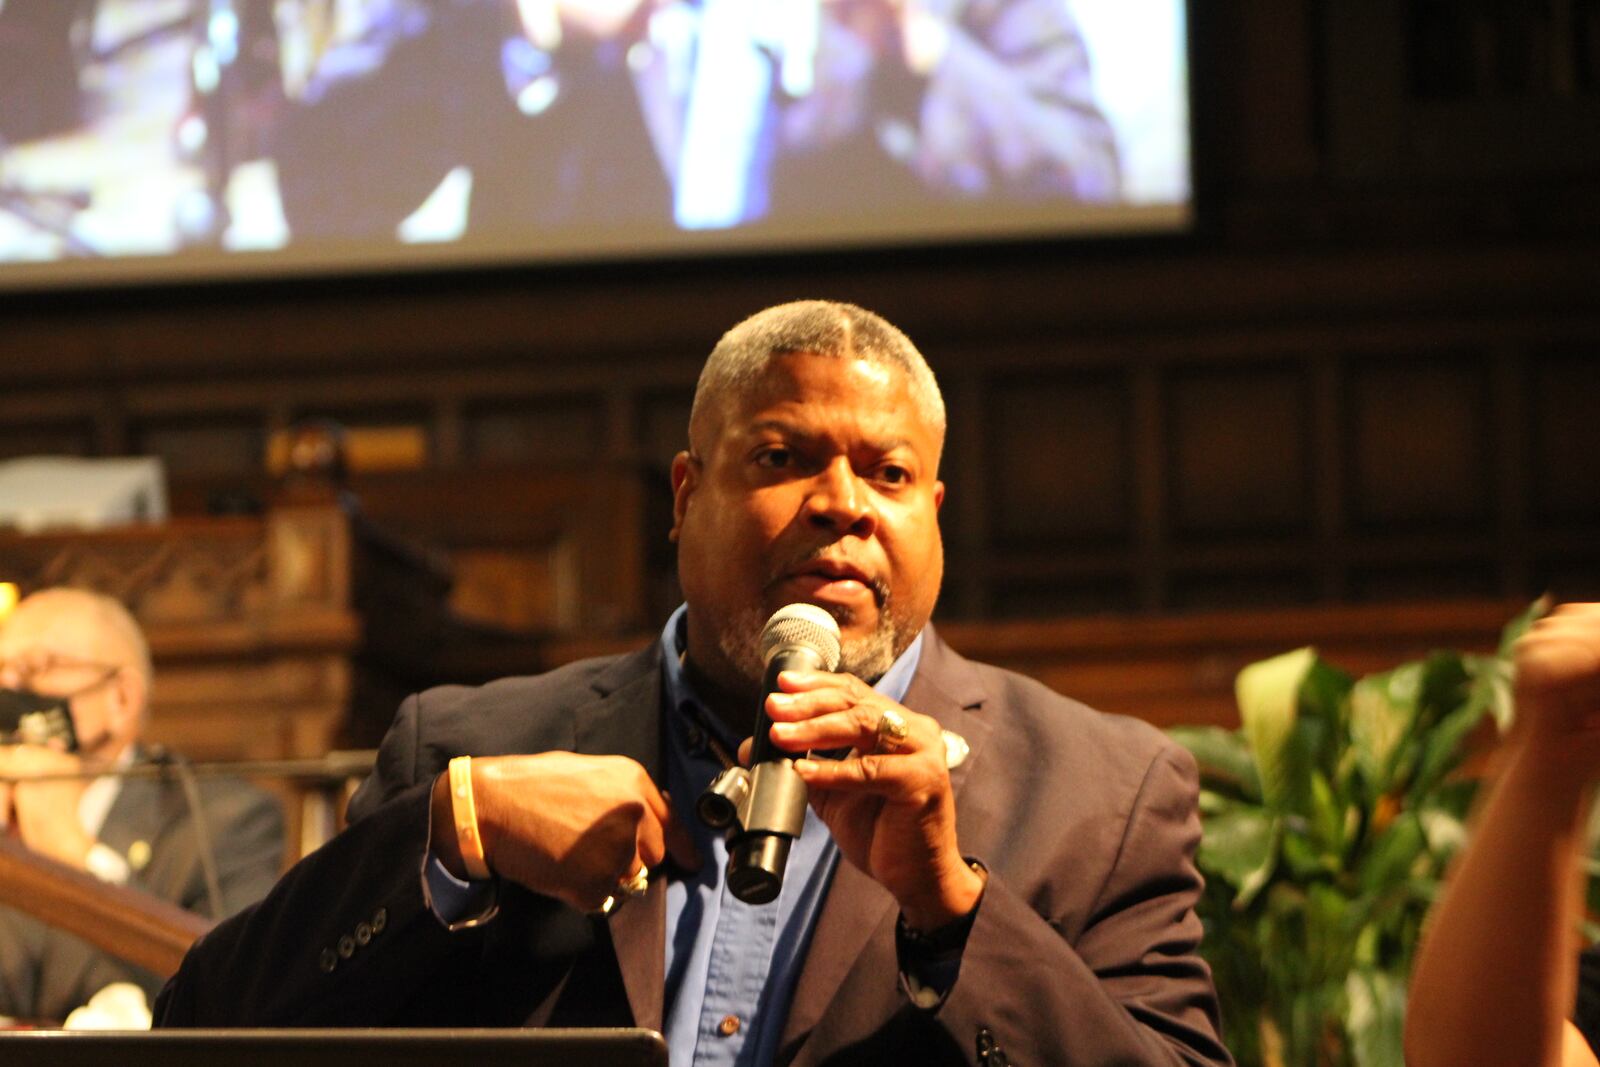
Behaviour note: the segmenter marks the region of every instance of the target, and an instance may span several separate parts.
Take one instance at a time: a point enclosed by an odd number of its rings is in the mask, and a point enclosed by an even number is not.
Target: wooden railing
[[[7,905],[32,916],[50,926],[75,935],[104,952],[162,976],[174,973],[191,945],[212,926],[211,922],[165,901],[129,888],[105,884],[91,875],[56,862],[31,851],[18,842],[0,836],[0,897]]]

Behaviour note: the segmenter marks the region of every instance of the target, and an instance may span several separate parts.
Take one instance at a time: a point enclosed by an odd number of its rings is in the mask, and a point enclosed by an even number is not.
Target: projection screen
[[[0,289],[649,257],[972,240],[1183,231],[1193,216],[1185,0],[0,0]]]

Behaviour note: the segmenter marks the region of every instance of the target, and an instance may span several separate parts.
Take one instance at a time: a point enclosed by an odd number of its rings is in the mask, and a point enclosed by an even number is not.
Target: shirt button
[[[718,1026],[718,1030],[721,1035],[726,1037],[732,1036],[738,1032],[741,1025],[741,1020],[736,1016],[731,1014],[723,1017]]]

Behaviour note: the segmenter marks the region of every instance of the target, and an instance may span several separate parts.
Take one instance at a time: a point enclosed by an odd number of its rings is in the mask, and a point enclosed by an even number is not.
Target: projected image
[[[1183,0],[0,0],[0,282],[28,277],[29,265],[129,261],[154,278],[169,264],[372,265],[815,245],[942,235],[1170,228],[1186,221],[1190,187]]]

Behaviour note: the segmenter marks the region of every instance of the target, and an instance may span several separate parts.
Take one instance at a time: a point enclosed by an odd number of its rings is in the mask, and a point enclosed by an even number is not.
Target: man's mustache
[[[877,604],[880,610],[887,605],[891,597],[890,587],[884,579],[851,561],[828,551],[829,545],[821,545],[797,554],[774,568],[766,587],[771,587],[803,570],[807,565],[819,562],[825,562],[848,568],[860,576],[860,580],[872,590]],[[832,614],[851,614],[847,609],[834,609],[826,605],[821,605]]]

